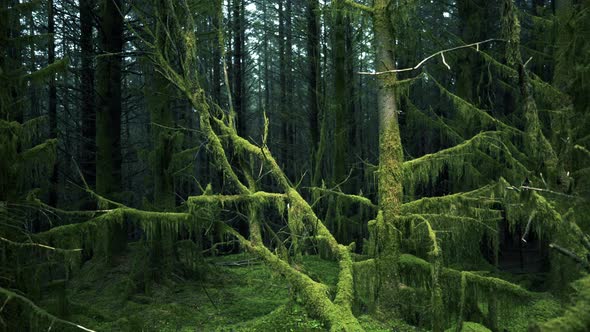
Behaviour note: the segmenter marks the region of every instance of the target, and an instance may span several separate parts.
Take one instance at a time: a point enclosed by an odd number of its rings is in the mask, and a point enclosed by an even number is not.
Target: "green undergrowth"
[[[131,243],[126,253],[108,263],[95,259],[84,263],[67,284],[68,304],[68,314],[64,318],[98,331],[325,331],[325,327],[320,321],[308,315],[303,305],[283,278],[249,254],[236,254],[207,258],[208,266],[204,279],[198,280],[186,275],[181,276],[173,272],[161,281],[140,285],[141,277],[137,276],[137,266],[144,258],[145,252],[139,243]],[[531,322],[545,321],[563,314],[563,305],[545,293],[536,293],[527,305],[515,307],[500,325],[511,331],[526,331]],[[334,295],[338,274],[338,262],[324,260],[317,256],[304,256],[294,266],[314,279],[327,285]],[[360,323],[366,331],[422,331],[428,326],[414,327],[399,319],[385,315],[360,311],[356,313]],[[56,314],[58,293],[47,292],[38,304]],[[463,331],[486,331],[474,323],[464,322]]]

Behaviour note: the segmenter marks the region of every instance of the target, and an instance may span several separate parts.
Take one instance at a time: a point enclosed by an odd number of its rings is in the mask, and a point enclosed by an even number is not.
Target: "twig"
[[[415,70],[423,66],[426,62],[439,55],[441,55],[444,64],[445,64],[449,70],[450,66],[446,62],[444,57],[444,53],[466,48],[474,47],[474,45],[479,53],[479,45],[496,41],[505,41],[502,39],[498,39],[495,38],[460,46],[455,47],[439,51],[423,59],[423,60],[413,67],[404,68],[400,69],[395,69],[379,72],[358,72],[358,74],[363,75],[379,75],[391,73],[395,73],[411,71]]]
[[[536,214],[536,211],[533,211],[533,212],[530,216],[527,223],[524,234],[523,235],[521,238],[521,241],[525,243],[527,243],[526,239],[530,230],[530,228],[532,221]]]

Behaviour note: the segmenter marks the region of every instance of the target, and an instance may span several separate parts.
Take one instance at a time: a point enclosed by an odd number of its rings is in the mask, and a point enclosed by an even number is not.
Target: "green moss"
[[[497,177],[499,168],[504,173],[500,174],[513,182],[518,183],[522,181],[529,171],[518,156],[519,152],[511,145],[507,143],[508,139],[507,134],[503,132],[482,132],[456,146],[404,162],[403,166],[404,176],[404,185],[412,195],[416,186],[434,184],[442,173],[447,171],[451,182],[460,183],[462,187],[457,189],[469,190],[482,184],[483,178]],[[477,172],[473,173],[474,169],[467,165],[479,165]]]
[[[489,329],[482,325],[478,323],[472,322],[464,322],[461,329],[457,329],[456,327],[451,328],[445,331],[450,332],[489,332],[493,331]]]
[[[359,262],[355,262],[353,266],[354,286],[355,298],[357,310],[361,311],[366,310],[369,312],[374,312],[376,301],[378,277],[376,264],[374,259],[369,259]]]
[[[586,277],[574,283],[577,291],[574,304],[567,308],[565,312],[562,316],[555,318],[543,323],[538,324],[532,327],[531,330],[536,331],[581,331],[588,331],[590,328],[590,277]]]

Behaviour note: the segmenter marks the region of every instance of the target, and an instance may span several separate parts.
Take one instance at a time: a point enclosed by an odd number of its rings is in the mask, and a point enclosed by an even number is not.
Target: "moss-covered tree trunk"
[[[379,166],[378,183],[379,207],[383,212],[384,222],[394,225],[396,218],[399,214],[402,202],[402,169],[403,157],[402,146],[399,129],[396,99],[393,88],[396,81],[394,74],[377,75],[378,93],[377,91],[380,134],[379,153]],[[375,0],[374,23],[377,71],[387,71],[395,68],[394,53],[393,47],[395,43],[392,26],[390,21],[388,5],[392,2],[389,0]]]
[[[398,120],[398,115],[394,90],[394,85],[396,81],[395,74],[390,73],[377,76],[377,99],[380,136],[379,147],[378,194],[380,214],[374,227],[373,235],[376,244],[375,253],[378,258],[379,288],[378,305],[384,308],[389,307],[398,287],[397,262],[398,239],[396,230],[397,226],[396,220],[400,213],[402,201],[402,173],[403,155]],[[376,0],[374,4],[374,13],[373,22],[375,35],[376,57],[376,70],[380,72],[395,69],[394,48],[395,42],[389,8],[392,0]]]
[[[122,107],[121,90],[121,54],[123,47],[123,18],[119,10],[122,4],[122,0],[102,0],[101,5],[99,33],[100,37],[100,47],[103,54],[97,59],[97,85],[98,103],[96,125],[97,136],[96,187],[97,192],[104,195],[108,195],[121,191],[122,176],[121,171],[122,160],[121,147],[121,111]]]

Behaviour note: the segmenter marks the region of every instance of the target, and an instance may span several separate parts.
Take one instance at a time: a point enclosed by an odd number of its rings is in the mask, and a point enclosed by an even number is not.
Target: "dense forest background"
[[[329,0],[79,0],[0,0],[0,328],[6,331],[204,331],[215,330],[274,331],[416,331],[589,331],[590,327],[590,2],[583,0]]]

